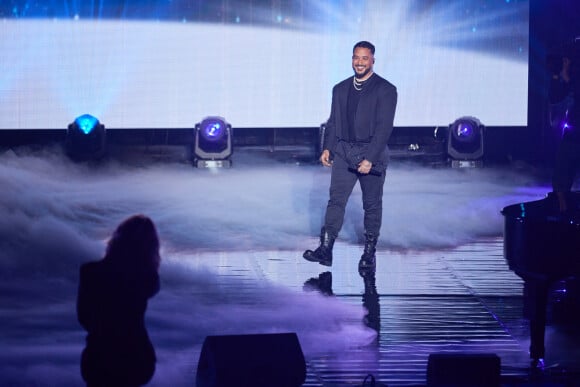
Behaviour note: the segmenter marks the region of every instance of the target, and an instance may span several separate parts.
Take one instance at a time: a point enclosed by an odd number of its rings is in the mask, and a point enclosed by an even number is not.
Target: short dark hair
[[[367,41],[360,41],[355,44],[353,48],[353,54],[357,47],[366,48],[370,50],[373,55],[375,54],[375,46],[371,43]]]

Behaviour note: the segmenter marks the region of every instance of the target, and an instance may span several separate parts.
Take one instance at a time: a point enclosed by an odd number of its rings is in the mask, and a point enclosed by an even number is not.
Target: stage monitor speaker
[[[467,354],[465,353],[437,353],[429,355],[427,370],[427,387],[500,387],[501,362],[497,354],[483,353]]]
[[[297,387],[302,385],[306,378],[306,366],[304,357],[296,333],[282,333],[278,334],[257,334],[239,335],[207,336],[203,344],[197,370],[196,387],[269,387],[273,386],[282,387]]]

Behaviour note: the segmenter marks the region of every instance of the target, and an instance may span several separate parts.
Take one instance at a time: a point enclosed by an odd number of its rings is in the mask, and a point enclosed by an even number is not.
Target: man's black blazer
[[[374,164],[381,162],[386,164],[388,157],[386,153],[388,150],[387,143],[392,132],[397,101],[397,90],[395,86],[375,73],[366,81],[361,93],[354,124],[357,141],[364,142],[370,142],[365,159]],[[353,83],[354,75],[333,86],[331,113],[326,125],[324,148],[334,154],[339,140],[348,138],[347,101],[349,90]]]

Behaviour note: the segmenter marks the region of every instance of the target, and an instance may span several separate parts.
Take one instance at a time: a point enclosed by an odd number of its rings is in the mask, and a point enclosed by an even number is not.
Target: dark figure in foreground
[[[88,386],[139,386],[150,382],[155,370],[156,356],[145,326],[144,317],[148,300],[158,292],[160,287],[158,272],[160,261],[158,235],[153,222],[147,216],[137,215],[129,218],[120,224],[109,241],[105,256],[101,261],[85,263],[81,267],[77,303],[78,320],[87,332],[86,345],[81,357],[81,373]]]
[[[314,250],[306,250],[303,255],[306,260],[319,263],[326,266],[332,266],[332,251],[334,243],[342,227],[347,202],[357,181],[361,185],[364,213],[365,245],[363,254],[359,263],[359,269],[374,269],[376,247],[382,221],[382,204],[383,188],[388,160],[388,148],[387,143],[392,132],[397,99],[396,87],[373,71],[375,47],[370,42],[362,41],[355,44],[352,57],[353,75],[333,87],[330,117],[327,122],[323,149],[320,160],[323,165],[332,169],[328,203],[323,226],[320,237],[320,246]]]

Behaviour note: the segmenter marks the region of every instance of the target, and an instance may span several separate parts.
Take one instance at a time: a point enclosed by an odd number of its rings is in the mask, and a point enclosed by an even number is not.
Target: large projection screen
[[[360,40],[372,41],[376,47],[375,71],[397,86],[399,95],[395,126],[444,126],[461,116],[475,116],[488,126],[527,126],[529,1],[512,0],[363,0],[359,1],[279,0],[247,0],[55,1],[1,1],[0,11],[0,129],[62,129],[76,117],[86,113],[94,115],[109,128],[189,128],[206,116],[216,115],[224,117],[235,127],[317,127],[328,118],[332,85],[352,75],[351,58],[353,44]]]

